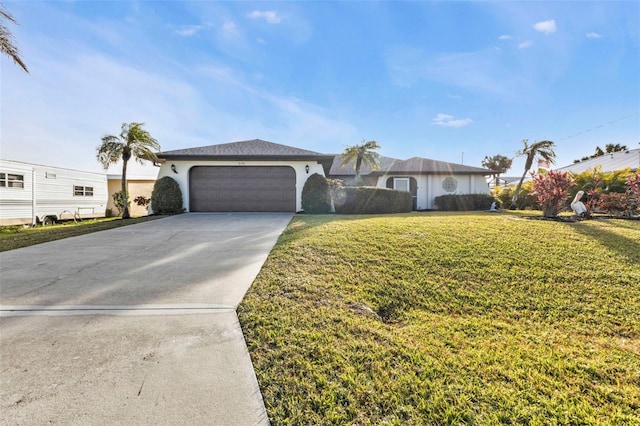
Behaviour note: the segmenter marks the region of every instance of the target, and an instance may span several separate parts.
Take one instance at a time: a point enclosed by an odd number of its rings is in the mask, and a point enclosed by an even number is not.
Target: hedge
[[[334,201],[336,213],[343,214],[373,214],[396,213],[411,212],[413,204],[411,193],[407,192],[375,187],[346,187],[338,189],[336,198]]]
[[[459,195],[444,195],[435,197],[435,203],[439,210],[446,211],[457,211],[480,210],[486,210],[490,209],[491,205],[495,201],[494,197],[488,194],[463,194]]]
[[[303,187],[301,204],[305,213],[314,214],[323,214],[331,212],[331,202],[329,185],[325,177],[317,173],[315,173],[308,178]]]
[[[182,194],[178,184],[174,179],[168,176],[165,176],[155,182],[151,197],[151,208],[154,214],[176,214],[184,212]]]

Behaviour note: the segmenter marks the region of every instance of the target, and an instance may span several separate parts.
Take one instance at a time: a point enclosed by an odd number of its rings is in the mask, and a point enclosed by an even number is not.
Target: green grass
[[[50,226],[40,226],[32,228],[27,228],[20,226],[14,226],[0,227],[0,252],[29,246],[42,243],[95,232],[143,222],[156,219],[161,216],[148,216],[144,217],[134,218],[124,220],[119,218],[109,218],[84,220],[77,222],[70,221]]]
[[[528,219],[509,212],[497,214],[483,213],[428,213],[382,216],[297,216],[279,240],[238,311],[270,419],[273,424],[532,424],[640,424],[640,221],[594,220],[569,223]]]

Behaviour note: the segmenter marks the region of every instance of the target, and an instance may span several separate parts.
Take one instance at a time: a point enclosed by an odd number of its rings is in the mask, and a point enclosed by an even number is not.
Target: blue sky
[[[379,141],[382,155],[404,159],[417,156],[477,166],[487,154],[514,156],[523,139],[556,141],[559,167],[612,142],[640,148],[640,1],[417,2],[329,1],[292,2],[132,1],[3,1],[20,25],[10,25],[30,74],[26,74],[3,55],[1,65],[1,158],[100,172],[94,151],[104,134],[118,134],[122,122],[141,121],[166,151],[257,138],[325,153],[337,153],[365,138]],[[524,162],[516,159],[510,175],[520,175]],[[145,167],[134,172],[153,175],[153,168]]]

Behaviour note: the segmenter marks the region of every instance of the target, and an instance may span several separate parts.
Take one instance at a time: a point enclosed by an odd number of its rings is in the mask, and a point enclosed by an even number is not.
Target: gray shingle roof
[[[363,165],[361,171],[361,175],[376,174],[473,174],[488,175],[493,173],[487,169],[446,162],[417,157],[414,157],[407,160],[401,160],[380,156],[380,167],[374,171]],[[334,176],[349,176],[355,174],[353,163],[343,164],[338,154],[334,160],[330,174]]]
[[[204,159],[243,158],[248,159],[252,158],[261,159],[273,159],[282,157],[288,159],[294,159],[299,156],[302,160],[314,157],[327,157],[327,155],[316,152],[279,144],[258,139],[253,140],[241,141],[222,144],[168,151],[160,153],[157,157],[167,159],[188,159],[193,158]]]

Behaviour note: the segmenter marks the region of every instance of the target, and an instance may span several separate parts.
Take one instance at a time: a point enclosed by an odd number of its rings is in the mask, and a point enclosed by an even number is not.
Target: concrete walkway
[[[182,425],[257,425],[269,423],[235,310],[260,269],[269,252],[292,217],[288,214],[196,214],[176,216],[6,252],[0,253],[0,423],[13,425],[62,424]]]

